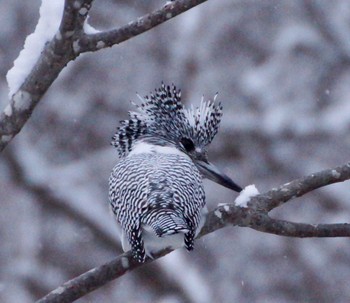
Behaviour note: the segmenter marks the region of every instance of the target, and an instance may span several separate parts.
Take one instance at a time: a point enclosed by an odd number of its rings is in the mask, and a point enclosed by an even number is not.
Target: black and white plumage
[[[198,108],[186,109],[181,102],[181,92],[174,86],[167,86],[163,84],[155,92],[141,99],[141,104],[137,106],[139,112],[129,112],[129,119],[122,122],[111,142],[117,149],[121,160],[114,168],[109,180],[109,195],[111,206],[121,230],[122,246],[125,251],[131,249],[135,258],[140,262],[144,262],[146,255],[151,257],[152,253],[167,247],[179,247],[184,244],[189,251],[193,249],[194,239],[204,222],[202,217],[206,213],[205,200],[202,178],[206,177],[224,186],[237,191],[242,191],[229,177],[219,171],[207,160],[206,149],[217,133],[222,114],[221,104],[215,105],[215,97],[213,102],[202,102]]]

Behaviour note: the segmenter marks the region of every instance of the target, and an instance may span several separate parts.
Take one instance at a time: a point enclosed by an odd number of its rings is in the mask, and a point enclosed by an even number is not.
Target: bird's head
[[[207,154],[207,148],[217,133],[222,115],[222,108],[221,104],[215,104],[216,94],[213,101],[206,102],[202,99],[199,107],[186,109],[181,102],[181,91],[176,89],[175,85],[169,86],[163,85],[148,96],[140,97],[142,103],[136,106],[140,112],[129,112],[130,120],[123,120],[112,140],[112,144],[117,148],[120,156],[125,158],[138,142],[145,142],[150,144],[173,147],[176,148],[190,157],[204,177],[233,190],[240,192],[242,189],[225,174],[219,171],[213,164],[208,161]]]

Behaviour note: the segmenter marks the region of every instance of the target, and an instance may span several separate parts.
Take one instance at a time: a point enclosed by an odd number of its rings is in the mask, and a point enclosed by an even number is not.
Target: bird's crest
[[[176,145],[184,138],[189,139],[197,146],[203,148],[209,144],[217,133],[222,115],[222,108],[221,104],[215,104],[216,94],[213,101],[204,101],[203,97],[199,107],[186,109],[181,101],[181,91],[177,89],[175,85],[169,86],[162,83],[161,87],[149,95],[144,97],[138,96],[141,101],[140,105],[135,104],[139,112],[129,112],[129,120],[123,120],[112,139],[112,145],[116,147],[121,157],[126,156],[132,149],[135,142],[145,139],[151,140],[155,144],[164,145],[168,142],[172,143]]]

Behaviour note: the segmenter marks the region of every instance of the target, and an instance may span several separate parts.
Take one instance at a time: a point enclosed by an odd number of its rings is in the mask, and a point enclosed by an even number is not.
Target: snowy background
[[[159,86],[162,81],[173,82],[182,88],[185,103],[198,103],[203,93],[209,99],[217,92],[225,110],[221,128],[209,151],[209,158],[242,186],[254,183],[263,192],[300,176],[341,164],[349,160],[350,134],[350,1],[294,1],[212,0],[144,34],[113,48],[81,56],[64,70],[45,96],[24,128],[3,153],[0,160],[0,302],[32,302],[67,280],[89,269],[110,260],[121,252],[113,218],[109,215],[107,182],[111,168],[117,161],[117,152],[108,144],[119,120],[126,117],[137,92],[143,95]],[[179,250],[156,262],[132,272],[83,298],[77,302],[157,302],[161,303],[260,302],[350,302],[350,239],[289,239],[236,227],[222,230],[198,240],[192,254]],[[0,100],[2,109],[6,106],[8,93],[6,74],[21,50],[26,36],[34,31],[39,15],[40,1],[2,0],[0,4]],[[289,203],[273,213],[280,218],[309,223],[350,222],[349,183],[330,186]],[[162,5],[165,1],[95,0],[89,21],[96,28],[102,30],[125,24]],[[206,181],[207,202],[210,209],[223,202],[233,202],[237,194]]]

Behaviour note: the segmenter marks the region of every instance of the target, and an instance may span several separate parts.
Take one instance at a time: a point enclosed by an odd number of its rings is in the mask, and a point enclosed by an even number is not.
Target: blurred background
[[[198,104],[202,95],[208,100],[217,92],[225,109],[220,131],[209,149],[209,158],[243,187],[254,183],[262,193],[300,176],[349,162],[350,135],[350,1],[294,1],[212,0],[144,34],[112,48],[81,56],[63,71],[44,97],[27,124],[0,157],[0,302],[32,302],[69,279],[110,260],[121,253],[114,220],[108,208],[108,178],[111,170],[118,160],[116,150],[109,144],[119,120],[127,118],[127,110],[133,109],[130,100],[137,100],[135,93],[147,94],[163,81],[175,84],[182,89],[184,103]],[[294,239],[265,234],[247,228],[229,227],[197,240],[194,252],[188,253],[182,249],[126,275],[83,298],[77,302],[157,302],[162,303],[251,302],[350,302],[350,239]],[[0,5],[1,16],[0,43],[0,104],[3,109],[8,101],[6,75],[22,48],[26,36],[35,30],[41,1],[1,0]],[[298,222],[319,223],[350,222],[350,185],[346,182],[315,191],[274,211],[273,216]],[[163,5],[165,1],[95,0],[89,23],[100,30],[121,26]],[[206,181],[205,185],[209,209],[213,209],[218,203],[233,202],[237,194]]]

